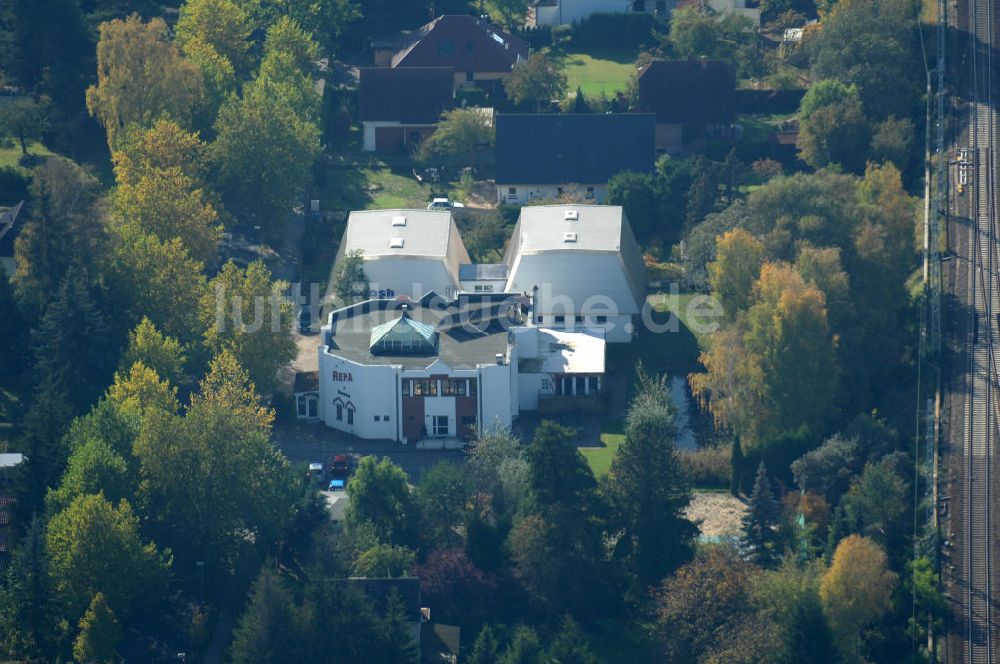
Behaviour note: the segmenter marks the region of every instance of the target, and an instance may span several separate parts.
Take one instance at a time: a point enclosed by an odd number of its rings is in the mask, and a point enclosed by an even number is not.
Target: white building
[[[555,25],[567,25],[580,22],[595,13],[622,13],[633,11],[636,4],[633,0],[535,0],[531,12],[534,24],[538,26]]]
[[[450,212],[438,210],[397,209],[390,210],[356,211],[351,213],[335,261],[340,262],[348,252],[361,251],[364,259],[364,269],[371,292],[384,297],[407,296],[416,299],[432,291],[450,299],[459,291],[459,265],[472,263]]]
[[[641,313],[645,298],[645,268],[641,253],[621,206],[573,205],[524,206],[505,255],[509,271],[506,287],[508,293],[534,293],[534,324],[559,330],[583,330],[603,333],[608,342],[630,342],[635,328],[635,318]]]
[[[593,407],[600,403],[604,369],[604,339],[597,335],[539,330],[532,326],[527,299],[522,296],[479,296],[447,301],[431,294],[420,300],[372,299],[331,313],[319,348],[318,395],[297,394],[301,419],[309,419],[302,410],[314,395],[319,403],[319,419],[330,427],[362,438],[414,442],[426,439],[464,439],[470,437],[477,423],[509,425],[521,410],[571,410],[575,402]]]

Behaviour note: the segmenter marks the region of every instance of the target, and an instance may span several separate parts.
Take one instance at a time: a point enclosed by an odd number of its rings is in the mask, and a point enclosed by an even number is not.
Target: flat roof
[[[570,374],[605,374],[605,357],[606,343],[604,337],[588,332],[571,332],[542,328],[537,331],[538,357],[520,361],[519,369],[526,373]]]
[[[617,252],[621,250],[623,230],[622,206],[558,204],[553,205],[525,206],[521,208],[519,220],[511,246],[516,246],[521,253],[545,251],[588,251]],[[576,233],[571,242],[566,241],[566,233]]]
[[[494,363],[497,353],[506,355],[508,344],[508,329],[520,323],[523,303],[520,297],[503,296],[498,298],[459,303],[438,301],[425,304],[417,301],[389,300],[371,300],[364,306],[355,305],[332,313],[329,342],[325,348],[326,352],[360,364],[369,365],[398,365],[406,369],[423,370],[439,359],[453,369],[471,369],[481,365]],[[437,352],[399,355],[383,354],[373,355],[370,350],[372,328],[399,318],[403,312],[403,304],[412,320],[431,326],[438,332]]]
[[[16,467],[24,461],[24,455],[20,453],[0,453],[0,468],[7,468]]]

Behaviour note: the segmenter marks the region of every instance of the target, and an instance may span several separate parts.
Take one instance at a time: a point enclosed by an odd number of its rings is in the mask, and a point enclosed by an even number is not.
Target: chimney
[[[503,365],[504,363],[504,354],[502,353],[496,353],[495,357],[497,366],[498,365]]]

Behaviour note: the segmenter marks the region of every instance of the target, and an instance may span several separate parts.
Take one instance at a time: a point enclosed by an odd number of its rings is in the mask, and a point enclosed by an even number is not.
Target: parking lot
[[[388,457],[405,471],[413,484],[419,483],[422,472],[443,461],[463,462],[464,454],[463,450],[418,450],[414,446],[385,441],[368,441],[349,436],[320,424],[276,424],[273,431],[273,441],[293,464],[306,464],[314,462],[327,463],[334,454],[343,453]]]

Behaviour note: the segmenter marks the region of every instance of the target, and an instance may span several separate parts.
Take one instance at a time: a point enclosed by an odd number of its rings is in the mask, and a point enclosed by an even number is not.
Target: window
[[[494,288],[492,284],[478,284],[474,286],[474,292],[493,292]]]
[[[440,55],[452,55],[454,52],[454,42],[450,40],[444,40],[439,43],[438,47],[438,51]]]
[[[383,415],[383,421],[388,422],[390,418],[389,419],[389,415]]]
[[[442,380],[442,395],[447,396],[466,396],[468,389],[468,379],[460,378],[462,379],[456,379]]]
[[[508,190],[508,194],[511,195],[516,195],[517,191],[516,187],[509,187]]]
[[[562,186],[558,186],[557,189],[557,196],[562,196],[564,193],[564,189]]]
[[[576,315],[575,318],[575,322],[578,324],[582,324],[584,320],[584,316],[582,315]]]
[[[354,412],[355,412],[353,408],[348,408],[347,411],[347,424],[349,425],[353,425],[354,423]]]
[[[560,324],[565,322],[565,316],[563,315],[554,315],[553,318],[553,322],[557,324]]]
[[[306,417],[306,412],[307,407],[306,402],[306,398],[300,395],[297,399],[297,413],[299,418]]]
[[[536,323],[539,324],[543,324],[543,316],[539,315],[536,318]]]
[[[586,189],[586,198],[594,198],[594,187],[589,185]]]
[[[549,394],[552,390],[552,383],[551,378],[547,376],[543,376],[540,381],[540,390]]]
[[[448,436],[449,434],[449,417],[447,416],[437,415],[432,418],[433,435],[441,437]]]
[[[469,396],[478,396],[478,379],[474,378],[469,380]]]
[[[407,379],[403,379],[401,383],[402,396],[406,397],[411,396],[411,381]]]
[[[461,423],[463,427],[468,428],[475,426],[477,420],[477,416],[470,416],[466,415],[461,417]]]
[[[374,417],[374,421],[377,422],[379,422],[381,418],[380,417],[379,415],[375,415]]]
[[[437,396],[437,381],[425,379],[410,379],[403,382],[410,384],[404,390],[404,395],[411,396]]]
[[[467,71],[465,77],[466,82],[474,82],[474,72],[470,71]]]
[[[311,397],[307,397],[306,401],[307,403],[307,416],[310,418],[314,418],[318,417],[318,398]]]
[[[336,421],[343,421],[343,408],[342,404],[338,403],[336,405]]]
[[[599,324],[603,324],[607,323],[607,316],[605,315],[599,315],[594,318],[596,323]]]

